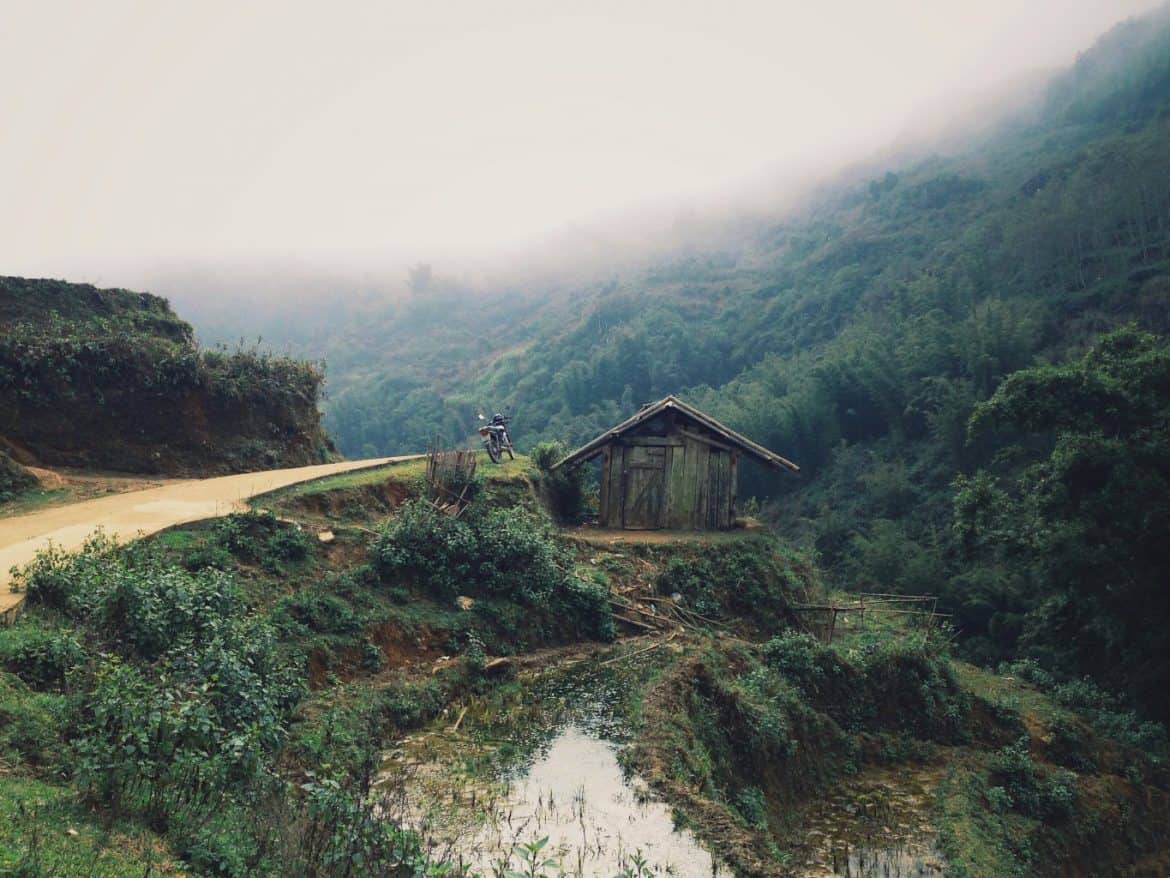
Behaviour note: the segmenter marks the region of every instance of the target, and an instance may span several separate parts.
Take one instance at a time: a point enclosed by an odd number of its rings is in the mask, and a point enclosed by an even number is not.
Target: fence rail
[[[872,618],[882,614],[912,617],[924,628],[937,624],[940,620],[947,619],[950,615],[937,612],[938,597],[933,595],[910,596],[885,593],[858,593],[856,602],[844,604],[809,604],[797,605],[792,608],[798,615],[805,630],[827,643],[831,644],[838,629],[865,630],[867,614]]]

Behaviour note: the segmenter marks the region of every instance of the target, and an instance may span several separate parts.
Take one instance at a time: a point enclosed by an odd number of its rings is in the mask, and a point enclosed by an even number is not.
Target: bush
[[[1143,719],[1134,711],[1126,709],[1117,695],[1105,691],[1087,678],[1061,681],[1033,660],[1022,660],[999,666],[998,673],[1018,676],[1049,694],[1056,702],[1082,715],[1102,735],[1128,747],[1141,751],[1160,782],[1167,783],[1166,771],[1170,764],[1170,734],[1163,724]]]
[[[282,522],[270,513],[247,512],[228,516],[217,521],[214,530],[216,542],[237,557],[260,566],[269,573],[283,574],[288,563],[302,562],[308,555],[313,541],[299,527]]]
[[[33,474],[16,463],[4,452],[0,449],[0,502],[5,502],[12,499],[17,495],[38,485],[38,480]]]
[[[20,762],[39,767],[62,763],[65,749],[63,732],[67,725],[67,703],[62,696],[31,692],[20,679],[0,672],[0,760],[10,763]]]
[[[526,621],[601,639],[613,638],[613,627],[606,591],[595,583],[582,581],[569,572],[573,559],[542,521],[511,509],[497,509],[455,520],[421,501],[406,504],[374,541],[370,550],[375,569],[385,582],[404,578],[438,599],[449,601],[460,593],[483,598],[476,606],[505,620],[509,615],[505,608],[487,606],[502,601],[515,603],[537,610],[537,615],[528,614]]]
[[[362,620],[347,601],[338,595],[307,590],[298,592],[280,599],[272,611],[272,623],[282,632],[306,636],[313,634],[326,634],[349,635],[357,633],[363,626]]]
[[[992,806],[1001,810],[1005,805],[1024,815],[1040,819],[1057,820],[1066,819],[1073,813],[1076,803],[1075,776],[1066,771],[1053,772],[1035,763],[1028,752],[1029,738],[1023,737],[1016,742],[1001,749],[994,754],[988,764],[989,777],[992,783],[1004,792],[995,794]]]
[[[867,696],[871,699],[876,720],[882,727],[898,729],[922,738],[951,743],[963,741],[970,704],[969,696],[958,683],[943,647],[928,635],[913,635],[883,642],[865,656],[862,663]]]
[[[532,448],[530,456],[540,473],[537,482],[538,489],[555,519],[560,523],[573,524],[578,522],[585,508],[586,486],[588,474],[584,467],[561,468],[551,472],[550,468],[568,454],[568,449],[562,442],[554,440],[539,443]]]
[[[734,808],[748,825],[754,828],[761,829],[767,829],[767,815],[766,800],[762,791],[758,786],[748,786],[738,791],[735,797]]]
[[[420,683],[396,683],[389,686],[381,693],[380,706],[382,716],[391,723],[394,729],[400,731],[416,728],[428,721],[440,711],[445,702],[444,694],[440,684],[433,679]]]
[[[829,680],[841,673],[842,662],[835,650],[825,645],[809,634],[795,631],[787,631],[765,643],[762,650],[764,659],[768,666],[782,674],[808,697],[816,696]]]
[[[68,610],[73,597],[84,588],[84,584],[100,579],[107,557],[117,548],[117,544],[99,530],[86,540],[79,552],[70,553],[52,545],[37,554],[33,561],[17,572],[13,580],[13,589],[25,591],[30,602],[59,610]]]
[[[0,628],[0,665],[18,676],[26,683],[38,689],[59,689],[64,686],[67,675],[85,660],[85,651],[72,631],[64,630],[52,631],[24,624],[18,624],[5,628]]]
[[[760,628],[770,631],[782,630],[790,623],[789,608],[792,598],[802,592],[808,584],[805,574],[799,571],[804,561],[784,549],[773,539],[760,539],[704,547],[702,555],[669,558],[656,584],[660,594],[681,593],[688,607],[703,615],[716,618],[736,616],[749,619]]]
[[[461,588],[469,587],[473,562],[478,548],[475,535],[465,522],[440,513],[423,501],[413,501],[405,504],[399,512],[387,525],[371,545],[371,555],[375,569],[384,581],[396,576],[408,576],[433,595],[448,600],[458,595]]]

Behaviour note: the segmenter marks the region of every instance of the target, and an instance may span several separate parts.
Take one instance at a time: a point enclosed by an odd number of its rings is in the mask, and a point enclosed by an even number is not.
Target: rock
[[[496,657],[486,662],[483,668],[483,672],[490,675],[495,674],[500,674],[506,672],[512,665],[511,659],[506,657]]]
[[[79,835],[79,831],[73,827],[69,827],[65,832],[66,835],[75,837]]]
[[[466,611],[472,609],[475,603],[474,599],[468,596],[461,596],[456,597],[456,602],[459,608]]]
[[[335,534],[330,530],[325,530],[318,533],[317,537],[320,542],[325,544],[332,543],[335,539]]]

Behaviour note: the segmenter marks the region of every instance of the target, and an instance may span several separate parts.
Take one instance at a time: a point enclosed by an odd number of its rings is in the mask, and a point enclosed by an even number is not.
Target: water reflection
[[[617,754],[630,735],[620,706],[632,690],[618,673],[587,672],[543,677],[511,700],[470,703],[458,735],[441,726],[404,741],[388,754],[381,788],[397,795],[386,816],[414,827],[438,857],[451,860],[461,870],[494,878],[519,867],[513,846],[549,837],[540,858],[554,858],[565,876],[612,878],[626,869],[635,874],[702,878],[730,875],[687,829],[676,831],[669,806],[653,798],[640,778],[625,776]]]
[[[546,750],[525,772],[515,778],[504,798],[467,847],[474,852],[474,867],[492,875],[501,859],[516,844],[547,836],[549,840],[544,852],[557,860],[566,875],[611,877],[624,869],[634,869],[634,859],[645,861],[645,871],[682,878],[705,878],[722,874],[716,862],[689,831],[675,831],[669,807],[649,797],[644,786],[636,780],[625,780],[613,746],[572,723],[558,733]]]
[[[814,804],[804,816],[804,862],[801,874],[807,878],[939,878],[944,874],[943,858],[934,843],[936,834],[929,817],[929,787],[932,779],[926,774],[904,769],[896,773],[871,769],[863,778]]]

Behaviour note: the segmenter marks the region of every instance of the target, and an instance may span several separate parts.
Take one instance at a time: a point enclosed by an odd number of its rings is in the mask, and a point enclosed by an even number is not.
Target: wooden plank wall
[[[605,520],[600,523],[605,527],[622,528],[622,513],[624,498],[624,482],[623,478],[624,464],[624,447],[615,444],[610,446],[608,468],[602,475],[608,475],[607,507],[602,511],[606,513]]]
[[[608,527],[610,491],[610,468],[612,451],[611,447],[606,447],[602,453],[599,481],[599,524],[604,527]]]
[[[626,496],[633,487],[642,492],[642,477],[635,470],[646,463],[642,458],[662,454],[662,487],[644,499],[661,505],[661,514],[654,518],[667,528],[681,530],[725,529],[733,525],[733,508],[736,501],[737,453],[720,445],[712,445],[697,437],[676,432],[669,436],[628,437],[613,443],[603,452],[599,504],[599,524],[604,527],[621,528],[626,526],[624,511],[628,503],[636,499]]]

